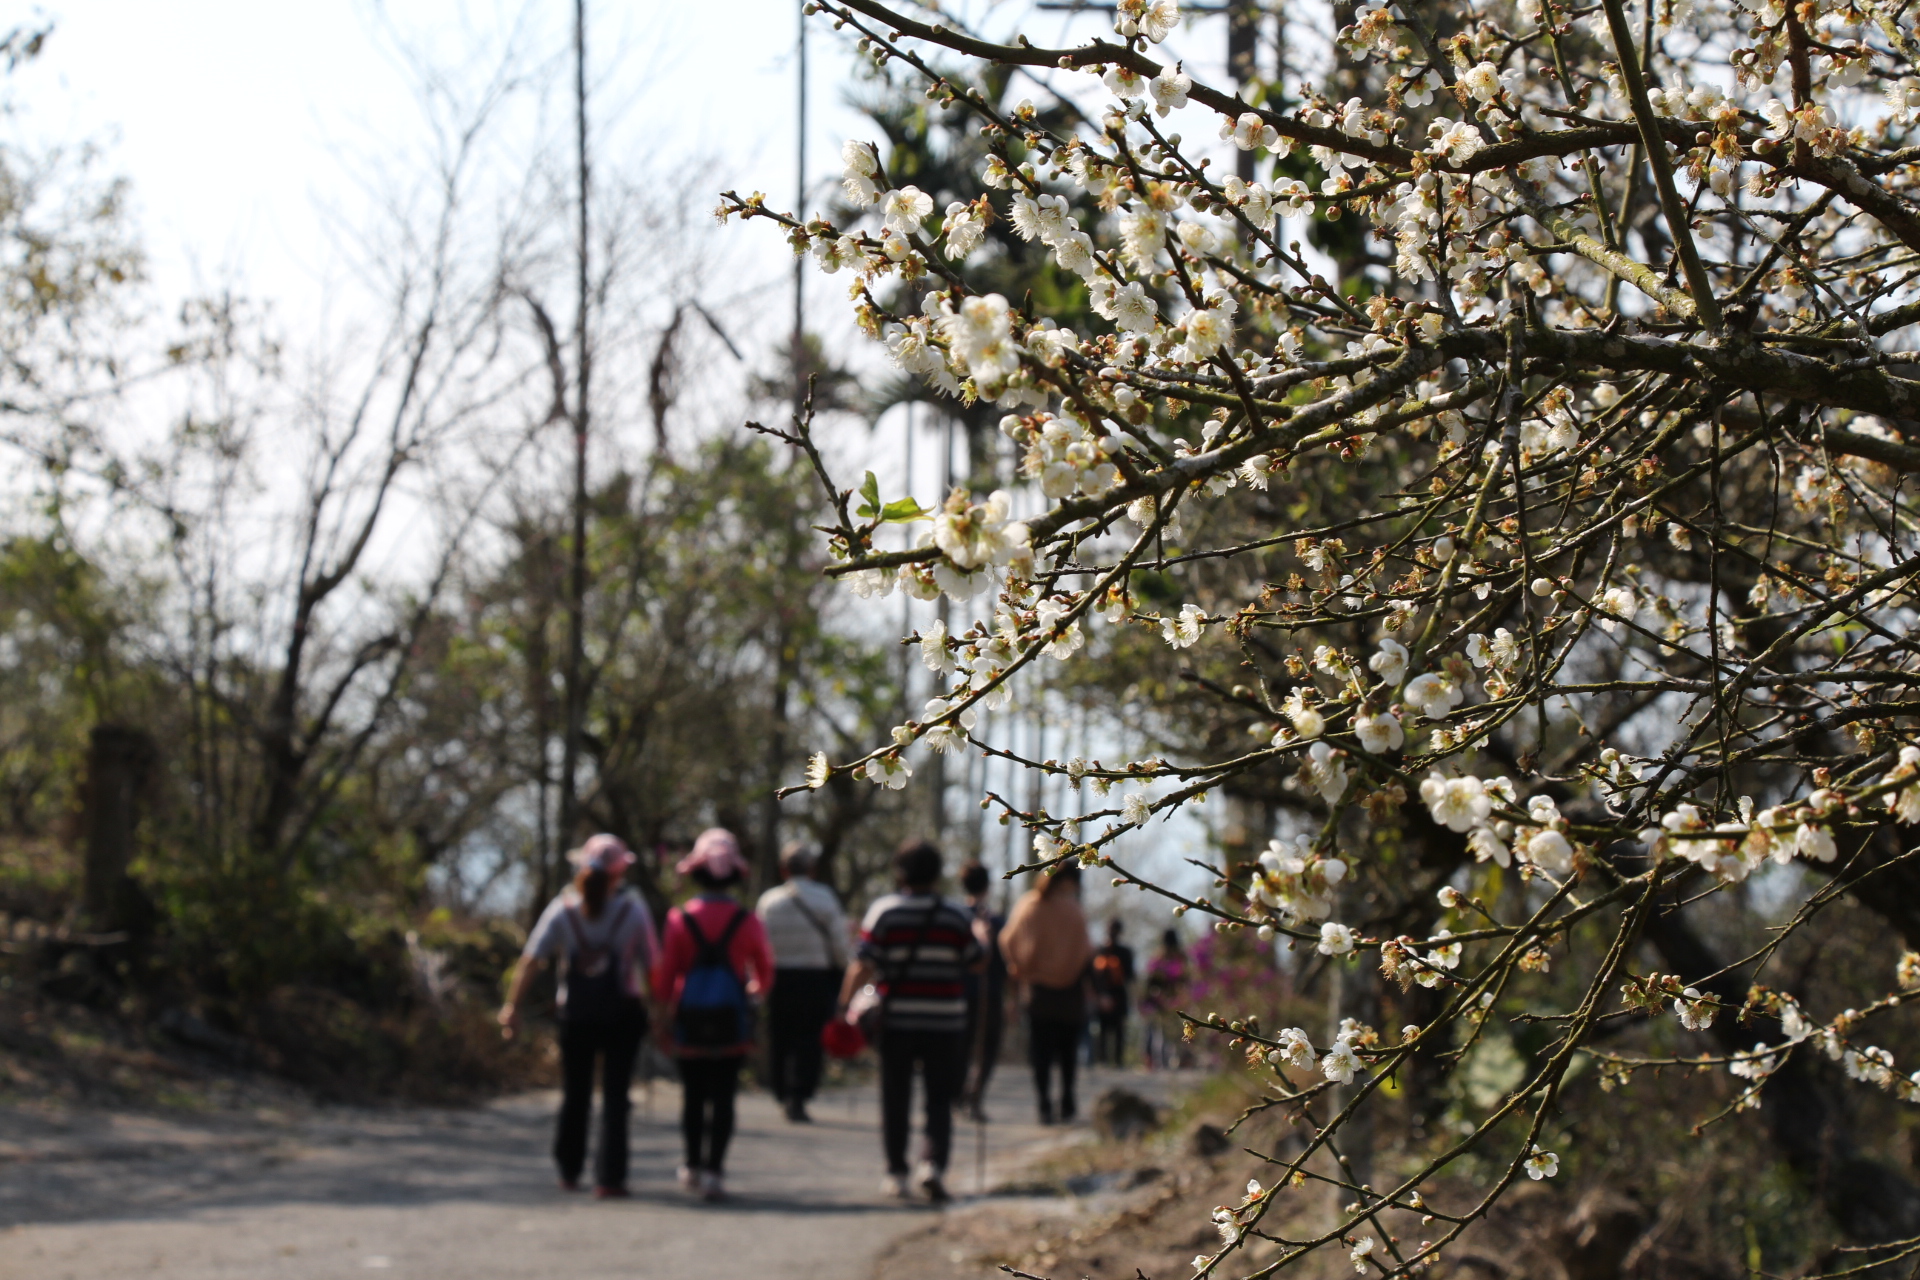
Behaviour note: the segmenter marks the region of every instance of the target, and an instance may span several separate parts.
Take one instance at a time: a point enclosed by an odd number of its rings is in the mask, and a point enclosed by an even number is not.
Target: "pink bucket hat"
[[[741,853],[737,838],[728,830],[716,827],[704,831],[696,838],[691,852],[676,865],[676,872],[685,877],[698,869],[715,878],[723,880],[735,875],[746,876],[750,868]]]
[[[601,832],[589,838],[582,846],[569,852],[568,858],[576,867],[604,871],[611,879],[618,880],[635,861],[635,856],[619,837]]]

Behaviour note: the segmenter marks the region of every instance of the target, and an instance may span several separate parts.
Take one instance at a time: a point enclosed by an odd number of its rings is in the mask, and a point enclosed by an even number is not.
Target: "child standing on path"
[[[574,882],[546,907],[528,940],[498,1018],[504,1035],[510,1038],[518,1031],[520,1003],[532,976],[558,955],[567,959],[558,993],[563,1092],[553,1151],[563,1189],[575,1190],[584,1166],[596,1059],[601,1065],[602,1126],[595,1166],[595,1194],[603,1198],[625,1196],[628,1161],[629,1086],[636,1056],[647,1030],[648,1018],[639,979],[656,952],[651,912],[636,892],[619,886],[635,855],[614,835],[598,834],[567,856],[578,869]]]
[[[682,1088],[682,1128],[686,1161],[678,1173],[682,1184],[712,1202],[724,1199],[723,1162],[733,1130],[739,1073],[751,1046],[755,1002],[773,982],[773,959],[763,924],[732,895],[749,870],[732,833],[715,827],[702,833],[675,870],[695,883],[697,896],[670,912],[652,981],[663,1007],[662,1036],[665,1048],[678,1059]]]

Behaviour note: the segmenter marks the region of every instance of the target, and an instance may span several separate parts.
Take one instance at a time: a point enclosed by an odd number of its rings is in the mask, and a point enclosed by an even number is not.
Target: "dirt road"
[[[879,1251],[933,1211],[881,1198],[876,1102],[870,1090],[823,1098],[812,1126],[789,1126],[764,1094],[743,1094],[739,1129],[728,1161],[733,1203],[713,1207],[692,1202],[672,1181],[678,1160],[677,1093],[662,1083],[648,1106],[636,1088],[633,1199],[602,1202],[556,1190],[546,1152],[553,1098],[535,1094],[465,1111],[320,1109],[177,1117],[0,1109],[0,1275],[10,1280],[333,1280],[376,1272],[441,1280],[518,1280],[562,1275],[570,1280],[741,1280],[867,1280]],[[1063,1133],[1033,1126],[1022,1073],[1008,1068],[997,1079],[987,1134],[989,1178]],[[976,1129],[960,1127],[951,1183],[963,1195],[975,1190]]]

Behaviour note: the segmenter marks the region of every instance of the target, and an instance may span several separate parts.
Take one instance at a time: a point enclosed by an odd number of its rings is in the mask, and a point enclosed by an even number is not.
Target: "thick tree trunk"
[[[1761,1106],[1775,1146],[1794,1173],[1803,1180],[1841,1231],[1855,1243],[1872,1244],[1920,1236],[1920,1188],[1895,1168],[1861,1151],[1848,1119],[1844,1085],[1810,1045],[1803,1045],[1769,1078],[1761,1093]],[[1736,1007],[1745,1001],[1747,978],[1738,972],[1729,973],[1676,907],[1652,914],[1645,935],[1683,979]],[[1758,1037],[1753,1029],[1724,1012],[1710,1030],[1724,1052],[1749,1050]]]
[[[102,723],[91,730],[85,790],[85,840],[82,906],[90,926],[100,930],[119,930],[132,925],[137,897],[127,871],[133,856],[142,804],[158,754],[153,738],[141,729]]]

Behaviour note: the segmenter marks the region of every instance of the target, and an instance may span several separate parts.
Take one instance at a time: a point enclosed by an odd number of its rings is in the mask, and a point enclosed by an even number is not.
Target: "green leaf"
[[[866,472],[859,492],[864,504],[857,509],[856,514],[863,519],[871,519],[880,515],[881,506],[877,478],[872,470]]]
[[[880,513],[880,519],[887,523],[909,522],[930,517],[931,512],[921,507],[915,498],[907,497],[886,504]]]

